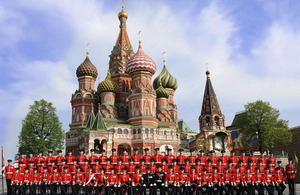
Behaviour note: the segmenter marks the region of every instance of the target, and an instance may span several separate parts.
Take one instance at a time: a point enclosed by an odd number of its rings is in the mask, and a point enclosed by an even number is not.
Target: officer
[[[150,169],[148,166],[146,169],[146,174],[143,175],[143,181],[142,194],[145,195],[146,195],[146,189],[150,189],[150,194],[153,194],[153,191],[155,195],[156,194],[156,190],[153,189],[158,186],[160,182],[154,182],[154,173],[153,175],[150,171]],[[154,183],[156,183],[156,186],[154,186]],[[160,194],[162,195],[162,193]]]
[[[295,169],[294,164],[293,166],[293,161],[290,157],[288,165],[286,165],[286,176],[288,184],[289,190],[290,195],[294,195],[295,193],[295,175],[297,172]]]
[[[191,167],[191,173],[187,176],[189,176],[188,182],[188,186],[187,187],[189,191],[189,194],[197,194],[198,190],[199,192],[198,187],[199,189],[198,185],[199,175],[200,174],[196,173],[196,169],[193,165],[193,167]]]
[[[11,190],[10,186],[11,188],[11,184],[12,178],[15,172],[15,169],[13,165],[12,167],[12,160],[9,159],[8,161],[8,165],[5,167],[4,172],[4,177],[6,180],[8,195],[11,195],[12,194]]]
[[[151,186],[149,185],[152,183],[154,184],[153,189],[154,195],[157,195],[157,189],[161,190],[160,191],[160,195],[164,195],[165,190],[164,187],[166,180],[166,175],[162,170],[162,166],[160,165],[157,166],[157,171],[153,176],[148,174],[149,175],[145,175],[144,183],[146,178],[148,180],[147,185]]]

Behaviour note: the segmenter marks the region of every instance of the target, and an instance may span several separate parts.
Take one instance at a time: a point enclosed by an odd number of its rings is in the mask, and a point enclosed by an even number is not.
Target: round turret
[[[79,79],[79,77],[90,76],[96,79],[98,75],[97,69],[96,68],[90,60],[88,56],[87,55],[83,63],[79,65],[76,71],[76,74]]]
[[[99,95],[104,92],[112,92],[116,94],[119,93],[119,86],[116,82],[111,79],[111,75],[109,72],[108,74],[104,81],[103,81],[98,84],[97,91]]]
[[[157,89],[159,86],[159,80],[161,80],[162,87],[168,89],[173,89],[175,91],[177,89],[178,85],[177,79],[170,74],[166,67],[165,62],[164,65],[162,72],[154,79],[153,84],[154,89]]]

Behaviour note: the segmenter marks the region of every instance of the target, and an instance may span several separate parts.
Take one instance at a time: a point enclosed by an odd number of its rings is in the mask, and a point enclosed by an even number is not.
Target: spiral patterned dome
[[[104,81],[103,81],[98,84],[97,91],[99,95],[103,92],[112,92],[116,94],[119,93],[120,88],[119,87],[119,86],[116,82],[111,79],[111,75],[109,72],[108,74]]]
[[[156,90],[156,94],[157,98],[169,98],[169,92],[164,88],[163,87],[159,78],[159,86]]]
[[[154,89],[160,88],[159,87],[159,80],[161,80],[161,85],[162,83],[163,88],[169,88],[174,90],[174,91],[176,90],[178,86],[178,82],[176,78],[171,75],[167,69],[165,63],[162,72],[154,79],[153,84]]]
[[[93,78],[97,78],[98,74],[97,70],[96,68],[90,60],[88,56],[87,55],[83,63],[78,66],[76,73],[77,77],[90,76],[95,77]]]
[[[155,74],[156,70],[156,65],[152,58],[147,55],[143,50],[141,44],[140,44],[138,50],[134,56],[132,56],[128,62],[127,67],[127,73],[130,74],[131,74],[137,71],[147,71],[151,73],[152,75]]]

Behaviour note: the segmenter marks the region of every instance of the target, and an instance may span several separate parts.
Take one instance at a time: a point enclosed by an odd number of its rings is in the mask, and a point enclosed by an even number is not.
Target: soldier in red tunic
[[[173,166],[169,166],[169,172],[166,176],[165,189],[169,195],[173,195],[176,194],[176,190],[175,186],[177,181],[176,182],[177,178],[177,176],[174,172],[173,174]]]
[[[25,153],[21,153],[21,157],[18,161],[18,168],[22,167],[20,166],[20,162],[22,162],[22,166],[27,167],[27,159],[25,157]]]
[[[100,168],[100,174],[97,175],[97,179],[96,182],[97,180],[96,194],[97,194],[101,195],[104,190],[106,185],[107,175],[105,175],[104,170],[103,168]]]
[[[30,175],[28,167],[25,167],[25,172],[21,179],[20,194],[26,194],[24,195],[28,194],[27,191],[29,188],[30,183],[31,179],[31,173]]]
[[[269,168],[267,166],[265,169],[264,179],[265,187],[267,190],[268,194],[273,195],[274,193],[274,180],[273,175],[269,172]]]
[[[172,149],[171,148],[167,148],[167,155],[164,156],[164,158],[166,161],[167,165],[171,165],[172,164],[172,160],[175,159],[175,156],[171,154]]]
[[[239,174],[240,172],[243,176],[246,172],[246,167],[243,160],[239,160],[239,166],[238,164],[239,168]]]
[[[138,148],[134,148],[134,155],[131,156],[131,159],[133,159],[133,164],[138,165],[140,164],[140,161],[142,157],[138,154],[139,150]]]
[[[88,159],[84,159],[84,165],[83,165],[80,167],[81,171],[83,174],[87,174],[89,172],[88,167],[89,167],[88,163]]]
[[[152,159],[151,158],[149,167],[150,169],[150,173],[154,174],[155,173],[157,172],[157,167],[154,163],[154,159]]]
[[[211,165],[211,161],[209,158],[207,161],[207,166],[205,167],[206,171],[207,174],[210,175],[212,174],[213,170],[213,166]]]
[[[217,159],[216,154],[214,150],[212,150],[211,152],[210,150],[211,157],[207,158],[210,160],[211,160],[211,165],[213,166],[217,166],[217,162],[218,158]]]
[[[214,195],[219,195],[220,190],[221,186],[222,179],[220,175],[220,174],[217,173],[217,169],[218,171],[217,167],[213,167],[213,172],[211,176],[211,186],[212,184],[211,190],[211,194]]]
[[[95,151],[96,150],[92,149],[89,151],[91,152],[91,156],[89,158],[89,165],[91,166],[95,165],[95,160],[99,158],[95,155]]]
[[[281,168],[280,169],[281,174],[282,173],[285,178],[286,174],[285,176],[285,170],[283,166],[282,165],[282,161],[277,161],[277,167]]]
[[[255,174],[256,172],[255,168],[257,167],[255,166],[254,165],[253,160],[250,160],[249,158],[248,162],[248,166],[250,169],[250,173]]]
[[[71,165],[73,165],[74,160],[73,162],[73,160],[76,158],[72,155],[72,151],[70,149],[68,152],[68,156],[66,156],[65,160],[66,158],[66,163],[69,167],[69,169]]]
[[[84,155],[84,151],[82,148],[79,152],[81,153],[79,154],[81,155],[77,156],[77,162],[79,166],[85,165],[84,164],[84,160],[88,158]]]
[[[88,167],[89,171],[89,173],[85,174],[85,178],[84,182],[83,187],[85,187],[85,194],[92,194],[93,191],[95,186],[97,186],[97,180],[96,182],[97,178],[96,176],[93,172],[92,174],[92,168],[90,167]]]
[[[129,164],[125,167],[127,170],[127,172],[130,176],[135,173],[135,170],[136,166],[139,166],[134,164],[134,159],[130,158],[132,159],[129,159]]]
[[[64,159],[61,160],[61,165],[58,166],[58,172],[61,173],[65,171],[65,168],[67,168],[68,173],[69,171],[69,167],[70,166],[66,165],[66,160]]]
[[[80,167],[77,163],[77,160],[75,159],[73,159],[73,164],[69,166],[69,171],[73,176],[75,174],[77,170],[76,171],[77,167],[81,168]]]
[[[200,159],[196,159],[196,165],[194,166],[197,174],[201,175],[202,174],[203,166],[201,166],[201,164]]]
[[[184,173],[185,171],[186,170],[182,167],[180,168],[180,172],[177,176],[177,183],[176,192],[183,195],[187,195],[189,194],[189,190],[187,185],[189,181],[189,179],[188,174]]]
[[[250,158],[249,156],[248,160],[252,160],[253,161],[253,165],[256,167],[258,164],[257,160],[258,160],[256,156],[254,156],[254,151],[251,150],[250,153]]]
[[[234,174],[235,173],[235,169],[234,165],[231,161],[230,159],[228,162],[228,171],[230,174]]]
[[[31,194],[35,195],[36,193],[37,188],[39,187],[40,179],[40,175],[37,170],[37,168],[32,169],[34,170],[34,172],[31,177],[30,188],[30,194]]]
[[[206,169],[203,169],[203,175],[201,175],[201,183],[199,183],[201,186],[199,190],[200,190],[203,195],[205,195],[209,194],[211,187],[210,189],[211,179],[210,175],[207,174]]]
[[[180,168],[181,167],[177,166],[177,160],[175,159],[172,160],[172,165],[169,165],[173,167],[172,170],[174,174],[179,174],[179,170]],[[168,170],[169,172],[169,167]]]
[[[13,165],[12,167],[12,160],[9,159],[8,161],[8,165],[4,168],[4,177],[6,180],[8,195],[11,195],[12,193],[11,188],[11,184],[13,176],[15,172],[15,169]]]
[[[30,161],[31,163],[31,160],[34,164],[35,162],[35,158],[33,156],[33,152],[30,152],[29,154],[29,158],[27,158],[27,167]],[[34,166],[36,166],[35,163]]]
[[[257,167],[256,169],[255,167],[256,173],[254,175],[254,181],[255,185],[254,183],[255,188],[258,193],[258,195],[263,195],[264,193],[264,175],[260,173],[260,169]]]
[[[34,163],[35,162],[31,161],[28,163],[29,173],[32,174],[34,173],[34,170],[32,170],[36,167],[34,167]]]
[[[47,167],[43,167],[43,173],[40,174],[40,183],[39,188],[42,195],[45,195],[47,190],[48,185],[50,182],[50,175],[51,174],[47,173]]]
[[[204,150],[200,150],[199,152],[199,156],[196,158],[200,160],[200,164],[204,167],[203,168],[206,166],[207,160],[207,159],[204,155]]]
[[[272,167],[276,167],[276,158],[275,160],[274,155],[272,151],[270,151],[269,154],[270,155],[268,159],[267,158],[267,162],[271,161],[272,163]]]
[[[22,175],[19,172],[19,168],[15,168],[15,173],[13,175],[11,182],[11,186],[8,186],[12,188],[11,189],[12,194],[16,194],[21,192],[19,192],[20,190],[20,184],[22,179]]]
[[[46,163],[47,167],[51,166],[52,165],[52,161],[55,161],[55,157],[52,156],[52,152],[50,149],[48,152],[48,157],[46,159]]]
[[[159,155],[159,148],[156,148],[154,149],[155,153],[152,157],[152,158],[154,161],[155,165],[161,165],[161,160],[162,162],[163,157],[160,153]]]
[[[143,178],[143,174],[140,173],[140,167],[138,166],[135,167],[136,170],[134,174],[133,173],[131,177],[132,183],[133,193],[134,195],[138,195],[142,192]]]
[[[128,165],[128,164],[130,157],[128,154],[127,149],[124,148],[123,151],[123,155],[120,155],[119,158],[122,159],[122,163],[124,166]]]
[[[244,156],[246,155],[246,151],[244,150],[241,151],[241,156],[239,157],[239,161],[243,161],[244,162],[244,166],[247,167],[248,165],[248,157]]]
[[[118,174],[117,176],[114,172],[114,169],[112,168],[111,167],[110,172],[112,174],[108,174],[107,179],[106,191],[106,195],[110,195],[114,194],[117,190],[116,191],[119,182],[118,179]]]
[[[191,171],[191,167],[193,166],[190,165],[190,161],[188,157],[186,160],[185,158],[185,163],[182,167],[184,168],[184,173],[189,174]],[[177,173],[178,175],[179,171],[179,169]]]
[[[61,177],[59,172],[58,174],[57,168],[55,166],[53,169],[54,172],[50,174],[50,183],[49,187],[51,194],[55,195],[56,193],[57,195],[57,190],[61,181]]]
[[[126,172],[126,168],[124,168],[122,169],[123,173],[121,175],[120,174],[118,178],[119,184],[119,192],[124,195],[128,193],[129,194],[131,194],[130,184],[131,180],[130,176]]]
[[[268,169],[269,167],[269,174],[270,172],[273,176],[274,175],[276,171],[275,168],[274,166],[273,168],[273,164],[272,161],[268,161],[267,164]]]
[[[56,166],[61,166],[62,164],[62,160],[65,159],[62,155],[62,151],[60,150],[57,151],[58,155],[55,160],[56,160]]]
[[[223,166],[222,159],[218,159],[217,169],[217,173],[220,174],[221,178],[222,176],[223,175],[225,166]]]
[[[41,167],[45,166],[44,161],[45,163],[45,157],[41,156],[43,155],[42,151],[39,151],[38,153],[38,157],[35,158],[35,163],[36,167],[42,166]],[[40,162],[43,161],[43,163]]]
[[[186,157],[189,159],[189,163],[191,166],[195,166],[196,158],[197,158],[194,154],[194,150],[191,149],[190,152],[190,156]]]
[[[146,168],[149,166],[145,165],[145,161],[146,160],[142,159],[140,161],[140,171],[143,175],[146,174]]]
[[[108,157],[108,159],[106,159],[106,165],[103,165],[102,168],[104,168],[105,172],[106,175],[111,174],[111,169],[114,169],[113,165],[111,165],[111,161]]]
[[[235,156],[235,152],[233,149],[231,152],[231,157],[230,155],[229,159],[232,163],[234,167],[238,165],[238,157]]]
[[[80,171],[80,167],[78,167],[80,166],[76,167],[76,172],[77,173],[73,174],[72,179],[72,191],[74,195],[78,195],[80,192],[80,190],[84,182],[85,178],[84,174]]]
[[[119,158],[118,160],[118,164],[114,166],[115,172],[118,176],[119,175],[123,174],[123,168],[125,168],[125,167],[122,162],[122,159]]]
[[[224,150],[221,151],[221,156],[218,158],[222,160],[222,163],[223,167],[228,167],[228,158],[229,157],[225,156],[226,151]]]
[[[234,188],[235,192],[236,190],[237,195],[241,195],[244,189],[244,178],[242,174],[240,173],[239,172],[239,167],[237,166],[234,168],[236,169],[236,173],[232,175],[232,181]]]
[[[142,158],[147,166],[150,165],[150,161],[152,157],[148,154],[149,150],[149,148],[145,148],[145,150],[144,148],[145,154]]]
[[[265,173],[265,166],[263,166],[262,160],[258,160],[258,167],[257,165],[258,169],[259,167],[260,173]]]
[[[262,162],[262,166],[265,167],[267,166],[267,160],[264,156],[264,151],[260,151],[261,156],[258,158],[258,162],[260,159]]]
[[[109,157],[111,164],[112,166],[113,164],[113,166],[117,164],[118,158],[119,158],[116,153],[116,149],[112,149],[111,152],[112,150],[112,156]]]
[[[99,156],[99,164],[102,166],[106,164],[106,159],[108,158],[105,153],[106,151],[105,150],[101,150],[101,156]]]
[[[166,175],[168,172],[168,165],[166,164],[166,160],[164,159],[162,159],[162,166],[161,164],[162,172],[164,172]]]
[[[180,166],[184,165],[184,161],[186,158],[187,157],[183,155],[183,149],[179,149],[178,152],[179,150],[179,154],[176,158],[178,165]]]
[[[284,181],[284,177],[282,173],[281,174],[281,170],[280,167],[276,167],[276,172],[273,177],[274,177],[274,179],[275,187],[278,193],[278,195],[282,195],[284,190],[285,190],[286,187]]]
[[[293,164],[293,161],[290,157],[288,165],[286,165],[286,176],[288,184],[289,190],[290,195],[294,195],[295,193],[295,174],[297,173],[297,169],[296,171],[295,168]]]
[[[228,168],[226,166],[224,169],[224,174],[222,176],[222,186],[220,191],[220,195],[221,193],[222,195],[224,190],[226,195],[230,195],[231,194],[233,190],[232,185],[232,175],[228,172]]]
[[[246,167],[246,172],[244,176],[245,188],[245,192],[246,190],[247,194],[251,194],[249,195],[253,194],[253,192],[255,188],[254,186],[255,178],[251,172],[250,173],[250,168],[248,167]]]
[[[99,159],[95,159],[95,164],[96,165],[92,166],[92,172],[97,175],[101,174],[100,173],[100,169],[103,167],[100,165],[99,164]]]
[[[200,175],[196,173],[196,171],[195,167],[193,167],[191,168],[191,172],[192,173],[188,174],[188,187],[187,185],[188,190],[188,194],[197,194],[198,192],[198,185],[199,177]]]

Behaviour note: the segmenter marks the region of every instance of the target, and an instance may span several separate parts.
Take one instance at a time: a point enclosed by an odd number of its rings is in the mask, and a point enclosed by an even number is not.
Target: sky
[[[175,102],[178,107],[178,118],[183,120],[195,131],[199,131],[198,118],[200,114],[206,78],[205,74],[207,62],[211,75],[211,79],[222,111],[226,118],[226,125],[230,125],[236,112],[242,111],[245,104],[258,100],[268,101],[274,107],[280,110],[280,119],[289,120],[289,127],[299,126],[300,106],[300,2],[292,0],[254,0],[250,1],[242,0],[151,0],[124,0],[125,10],[128,14],[127,31],[135,52],[138,46],[138,31],[142,31],[142,43],[144,51],[153,58],[157,66],[157,71],[153,79],[161,72],[163,64],[163,52],[166,51],[167,68],[171,74],[177,78],[179,86],[175,93]],[[97,68],[99,73],[97,84],[105,78],[110,53],[116,41],[119,31],[119,21],[117,15],[121,10],[122,0],[27,0],[12,0],[10,1],[0,1],[0,129],[0,145],[4,147],[6,159],[11,158],[17,153],[18,137],[22,127],[22,122],[29,110],[29,106],[36,100],[44,99],[53,103],[56,108],[64,130],[68,131],[71,120],[71,96],[78,87],[76,70],[85,57],[87,43],[89,43],[90,59]]]

